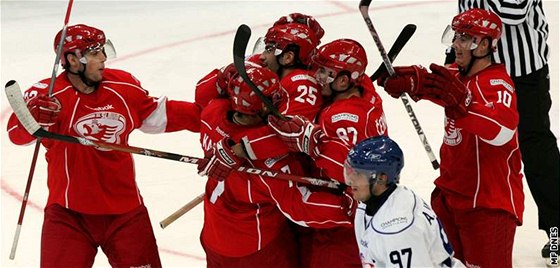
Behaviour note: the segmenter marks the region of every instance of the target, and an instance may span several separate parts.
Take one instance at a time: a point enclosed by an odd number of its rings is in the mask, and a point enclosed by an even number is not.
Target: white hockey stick
[[[373,25],[368,13],[369,6],[372,0],[361,0],[359,6],[360,11],[363,18],[378,49],[380,53],[384,63],[390,76],[394,76],[395,72],[391,62],[385,50],[378,34]],[[424,133],[417,117],[413,109],[407,96],[403,93],[400,97],[403,103],[419,137],[430,160],[434,169],[438,169],[439,165],[438,161],[432,150]]]

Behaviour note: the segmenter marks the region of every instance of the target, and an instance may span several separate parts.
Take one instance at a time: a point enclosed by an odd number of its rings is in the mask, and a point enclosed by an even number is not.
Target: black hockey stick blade
[[[402,49],[407,43],[416,31],[416,25],[412,24],[407,24],[403,29],[393,44],[391,48],[388,53],[388,56],[392,64]],[[388,72],[385,66],[382,62],[377,70],[370,76],[371,81],[377,80],[382,74]]]
[[[275,115],[280,118],[285,119],[285,118],[272,103],[270,99],[263,95],[261,91],[250,79],[247,74],[245,67],[245,54],[247,47],[251,34],[251,30],[248,25],[243,24],[238,27],[234,40],[233,51],[234,65],[236,69],[239,74],[243,79],[255,93],[263,102],[268,109]]]
[[[371,5],[372,0],[361,0],[359,4],[359,7],[362,8],[362,7],[369,8],[370,3]]]

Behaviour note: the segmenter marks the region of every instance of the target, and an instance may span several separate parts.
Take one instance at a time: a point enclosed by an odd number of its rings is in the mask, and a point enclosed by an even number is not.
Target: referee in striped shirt
[[[559,195],[560,167],[559,152],[556,142],[556,138],[550,129],[550,123],[549,112],[551,105],[549,70],[547,61],[549,57],[549,48],[546,42],[549,31],[541,0],[520,0],[516,1],[494,0],[458,0],[459,12],[474,8],[486,9],[495,13],[500,17],[503,23],[503,33],[493,57],[496,62],[504,64],[513,80],[516,90],[520,120],[519,125],[519,139],[526,179],[535,202],[538,208],[538,221],[539,229],[546,231],[550,239],[550,231],[557,233],[559,222]],[[550,242],[542,248],[542,256],[546,258],[550,257]],[[455,53],[447,53],[446,63],[452,63]]]

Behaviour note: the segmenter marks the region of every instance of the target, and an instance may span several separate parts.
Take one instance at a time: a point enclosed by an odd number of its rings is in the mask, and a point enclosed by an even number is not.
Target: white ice
[[[381,58],[357,8],[359,1],[237,1],[173,1],[75,1],[69,24],[85,23],[103,29],[116,46],[119,57],[108,62],[109,67],[127,70],[137,76],[153,96],[165,95],[173,99],[193,100],[195,83],[210,70],[232,61],[232,47],[235,30],[243,22],[253,28],[251,43],[264,34],[267,27],[280,16],[293,12],[300,12],[314,15],[326,31],[323,43],[340,38],[354,38],[367,48],[369,60],[368,73],[373,72],[381,62]],[[205,178],[198,176],[194,165],[142,156],[135,156],[138,185],[150,212],[164,267],[205,267],[204,253],[199,243],[199,235],[203,221],[202,206],[195,208],[164,230],[159,228],[160,221],[203,191]],[[8,141],[5,128],[11,110],[3,93],[1,98],[1,234],[0,267],[35,267],[39,266],[42,210],[47,198],[45,151],[41,148],[15,260],[8,260],[31,161],[34,146],[18,147]],[[15,78],[23,89],[44,78],[50,77],[55,56],[53,52],[53,37],[62,28],[67,1],[2,1],[1,7],[1,84]],[[387,50],[402,28],[410,22],[418,26],[417,32],[396,60],[395,65],[442,63],[444,47],[440,43],[441,33],[456,12],[456,0],[424,2],[373,1],[370,10],[372,20]],[[401,102],[391,98],[381,90],[391,135],[403,147],[407,161],[400,180],[428,200],[438,171],[433,170]],[[537,214],[535,204],[526,186],[524,224],[517,229],[514,248],[514,267],[542,267],[544,263],[540,256],[540,249],[547,240],[545,233],[537,229]],[[152,136],[137,131],[130,139],[130,145],[194,156],[202,156],[197,134],[184,132]],[[557,138],[559,133],[558,34],[559,5],[557,1],[545,1],[544,5],[550,26],[550,65],[553,105],[551,112],[552,128]],[[430,103],[413,103],[414,109],[433,149],[437,152],[443,137],[443,111]],[[94,267],[107,267],[108,263],[103,253],[99,252]]]

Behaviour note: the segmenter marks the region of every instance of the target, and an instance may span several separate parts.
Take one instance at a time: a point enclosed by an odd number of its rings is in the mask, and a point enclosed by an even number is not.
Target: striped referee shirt
[[[458,0],[459,4],[459,12],[463,12],[469,9],[475,8],[479,8],[491,11],[495,13],[501,18],[503,25],[503,30],[502,35],[499,41],[497,50],[493,56],[496,62],[504,64],[510,76],[515,77],[523,76],[529,74],[542,68],[546,65],[549,57],[549,49],[546,43],[548,36],[548,27],[541,0]]]

